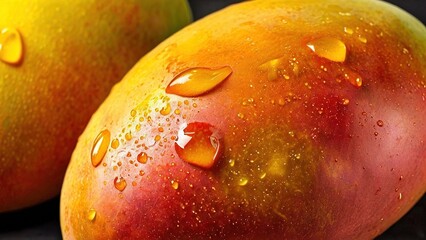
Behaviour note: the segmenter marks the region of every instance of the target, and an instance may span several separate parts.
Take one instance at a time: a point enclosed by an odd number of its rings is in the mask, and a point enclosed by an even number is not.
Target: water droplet
[[[351,35],[354,33],[353,29],[352,29],[348,27],[344,27],[344,32]]]
[[[361,87],[363,83],[361,76],[355,72],[351,70],[347,69],[346,68],[346,73],[343,74],[344,79],[354,86],[357,87]]]
[[[229,164],[232,168],[235,164],[235,160],[234,159],[230,159],[229,162]]]
[[[176,76],[169,84],[166,89],[166,93],[174,94],[185,97],[193,97],[201,95],[206,93],[214,88],[230,76],[232,69],[228,66],[215,69],[198,67],[189,69],[184,71]]]
[[[400,192],[398,196],[398,199],[401,200],[402,200],[402,193]]]
[[[139,153],[137,157],[137,161],[143,164],[147,163],[148,159],[148,155],[144,152],[140,152],[142,153]]]
[[[165,116],[168,115],[171,111],[171,106],[168,102],[167,105],[163,107],[160,111],[160,115],[161,114]]]
[[[379,120],[376,122],[379,127],[383,127],[384,123],[382,120]]]
[[[378,136],[378,132],[374,132],[374,135],[377,136]]]
[[[239,113],[237,114],[238,118],[243,119],[244,119],[244,114],[243,113]]]
[[[132,109],[130,113],[131,117],[135,117],[136,115],[136,110]]]
[[[345,98],[343,98],[342,101],[342,105],[346,105],[345,106],[349,105],[350,100]]]
[[[23,44],[21,35],[16,28],[3,28],[0,32],[0,60],[6,63],[11,64],[17,64],[22,61],[23,53]]]
[[[247,185],[248,181],[249,182],[248,178],[244,177],[243,177],[239,179],[238,184],[239,186],[243,186]]]
[[[360,36],[359,35],[358,40],[363,43],[367,43],[367,41],[366,37],[362,36]]]
[[[132,135],[130,132],[125,134],[125,138],[128,142],[129,141],[132,139]]]
[[[308,47],[319,56],[335,62],[344,62],[346,58],[346,45],[340,40],[335,38],[329,37],[323,37],[325,38],[320,38],[312,41],[307,44]]]
[[[265,172],[260,175],[260,179],[264,179],[266,177],[267,173]]]
[[[222,148],[221,141],[217,130],[211,125],[207,123],[199,122],[193,122],[195,123],[184,124],[182,128],[178,131],[178,138],[175,144],[175,149],[179,157],[184,161],[197,166],[204,168],[211,168],[220,157],[220,153]]]
[[[176,190],[179,188],[179,183],[176,181],[172,180],[171,183],[172,188]]]
[[[116,177],[114,180],[114,185],[116,189],[122,192],[125,188],[126,188],[127,184],[124,178],[122,177]]]
[[[403,48],[403,52],[404,54],[408,54],[409,52],[409,50],[405,48]]]
[[[139,174],[140,176],[144,176],[145,174],[146,173],[142,170],[140,170]]]
[[[110,143],[110,133],[108,130],[104,130],[99,133],[94,142],[93,145],[91,152],[91,158],[92,164],[95,168],[96,167],[101,163],[107,151],[108,147]]]
[[[96,217],[97,213],[95,209],[92,208],[88,211],[87,218],[89,221],[94,221]]]
[[[117,149],[119,145],[119,140],[117,139],[113,139],[111,143],[111,147],[114,149]]]

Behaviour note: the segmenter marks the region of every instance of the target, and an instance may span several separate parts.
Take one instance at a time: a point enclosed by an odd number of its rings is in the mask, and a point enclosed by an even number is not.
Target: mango
[[[162,43],[143,58],[114,89],[94,115],[80,138],[67,171],[61,195],[61,226],[64,239],[371,239],[379,235],[406,213],[426,191],[426,53],[426,28],[416,19],[400,9],[382,1],[364,0],[260,0],[246,2],[231,6],[193,23]]]
[[[108,94],[112,86],[147,52],[164,39],[191,21],[191,13],[186,0],[158,0],[154,1],[132,0],[128,1],[114,0],[109,1],[95,0],[52,1],[48,0],[1,0],[0,5],[0,180],[1,184],[0,199],[0,212],[13,210],[33,205],[59,194],[66,168],[78,138],[93,113]]]

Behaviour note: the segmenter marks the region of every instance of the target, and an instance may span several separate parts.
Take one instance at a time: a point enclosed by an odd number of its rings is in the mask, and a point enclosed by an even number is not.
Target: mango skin
[[[426,95],[426,29],[420,22],[401,10],[383,2],[362,0],[352,1],[335,0],[303,1],[264,0],[247,2],[226,8],[187,27],[165,41],[142,59],[114,89],[95,114],[78,142],[65,178],[61,196],[61,226],[64,239],[351,239],[371,239],[379,235],[406,213],[426,191],[425,107]],[[214,167],[206,170],[182,161],[175,151],[174,140],[184,123],[205,122],[215,126],[223,137],[224,154]],[[233,74],[209,93],[198,97],[185,98],[165,93],[165,88],[176,75],[189,68],[231,66]],[[342,40],[348,48],[346,61],[341,64],[318,57],[306,44],[320,37],[333,37]],[[96,136],[104,129],[111,131],[111,140],[120,139],[118,148],[109,148],[101,165],[95,168],[90,163],[90,153]],[[268,73],[258,67],[276,58],[284,59],[284,69],[290,78],[268,79]],[[362,76],[362,85],[358,88],[342,77],[342,70],[351,74]],[[116,177],[123,177],[128,184],[122,192],[113,187]],[[139,163],[136,156],[143,152],[152,158],[145,164]],[[97,212],[93,220],[88,215],[90,209]],[[168,103],[172,112],[162,115]],[[349,34],[344,31],[345,27],[353,28],[354,33]]]
[[[191,21],[191,14],[187,2],[183,0],[172,0],[149,1],[139,0],[123,1],[119,0],[111,1],[94,0],[58,1],[36,0],[16,1],[6,0],[0,2],[0,27],[12,27],[18,29],[24,40],[24,55],[22,63],[12,66],[0,61],[0,180],[2,187],[0,193],[0,212],[27,207],[53,197],[59,193],[67,165],[78,138],[93,113],[108,94],[112,86],[147,52],[164,39]]]

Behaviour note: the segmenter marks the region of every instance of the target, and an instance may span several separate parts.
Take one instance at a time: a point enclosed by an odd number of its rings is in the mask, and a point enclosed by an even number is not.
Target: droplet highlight
[[[16,64],[20,63],[23,57],[23,43],[21,35],[16,28],[3,28],[0,32],[0,60],[6,63],[11,64]]]
[[[308,48],[310,48],[315,54],[319,56],[335,62],[344,62],[346,58],[346,46],[341,40],[331,37],[325,37],[323,38],[315,39],[307,44]]]
[[[93,145],[91,152],[91,161],[93,166],[96,167],[101,163],[108,149],[110,142],[110,133],[108,130],[104,130],[99,133],[94,142]]]
[[[166,88],[166,93],[174,94],[185,97],[192,97],[199,96],[208,92],[217,86],[231,75],[232,69],[228,66],[215,69],[199,67],[191,68],[182,72],[175,77]]]
[[[202,168],[209,169],[217,162],[220,157],[221,152],[222,148],[222,142],[217,130],[211,125],[207,123],[199,122],[193,122],[195,123],[184,124],[182,128],[178,131],[178,138],[175,142],[175,148],[176,152],[180,158],[184,161]]]

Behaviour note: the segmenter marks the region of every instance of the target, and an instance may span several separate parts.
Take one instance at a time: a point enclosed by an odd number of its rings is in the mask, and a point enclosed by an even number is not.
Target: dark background
[[[12,239],[51,240],[61,239],[59,220],[59,197],[50,201],[34,207],[11,213],[6,213],[0,214],[0,240],[5,239]],[[409,240],[426,239],[426,196],[424,196],[414,207],[410,212],[378,238],[380,240],[396,240],[404,239]],[[233,3],[242,2],[235,0],[189,0],[195,20]],[[406,10],[426,24],[426,0],[387,0],[390,2]]]

